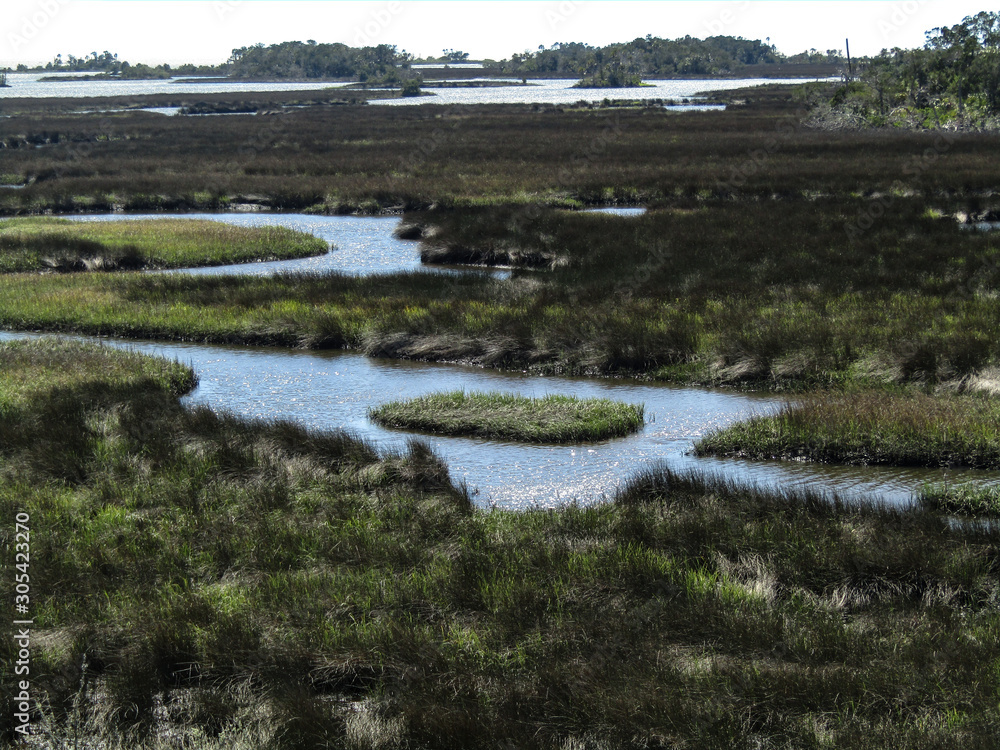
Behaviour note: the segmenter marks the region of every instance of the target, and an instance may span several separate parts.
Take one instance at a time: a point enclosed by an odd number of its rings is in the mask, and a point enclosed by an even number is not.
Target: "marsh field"
[[[0,483],[8,588],[14,589],[15,516],[31,518],[31,747],[113,748],[993,748],[1000,733],[1000,543],[995,491],[987,487],[930,487],[907,508],[748,485],[649,466],[602,504],[521,511],[479,507],[419,437],[395,452],[342,433],[182,406],[197,376],[183,365],[89,344],[47,339],[0,344]],[[785,410],[704,438],[696,450],[743,457],[999,469],[996,396],[1000,388],[1000,235],[975,228],[1000,217],[1000,137],[993,133],[819,129],[811,112],[832,90],[810,84],[713,95],[732,104],[725,112],[675,112],[658,105],[383,107],[348,102],[359,93],[234,95],[248,115],[167,117],[147,112],[70,113],[65,102],[5,99],[0,127],[1,182],[0,223],[0,327],[11,330],[356,350],[376,356],[472,363],[486,367],[764,390],[788,395]],[[394,213],[426,262],[507,267],[510,275],[400,273],[377,275],[184,276],[123,270],[172,264],[183,237],[127,248],[128,264],[52,266],[53,236],[85,258],[118,248],[117,229],[76,236],[40,213],[226,211],[251,209],[325,214]],[[0,644],[3,701],[15,698],[17,643]],[[580,211],[600,205],[645,206],[645,214],[626,217]],[[317,251],[307,238],[284,237],[289,256]],[[5,741],[21,740],[11,711],[0,715]],[[136,97],[113,106],[168,106]]]

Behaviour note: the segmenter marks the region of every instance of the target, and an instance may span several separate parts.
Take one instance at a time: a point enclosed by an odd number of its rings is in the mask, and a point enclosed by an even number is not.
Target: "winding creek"
[[[891,503],[908,503],[922,482],[978,478],[996,482],[995,472],[834,466],[801,462],[759,462],[690,456],[693,443],[708,431],[778,407],[782,400],[772,395],[644,383],[628,380],[532,376],[463,366],[368,358],[350,351],[318,351],[103,339],[106,343],[179,360],[194,367],[200,384],[184,401],[260,419],[289,419],[313,428],[345,429],[386,449],[403,450],[411,434],[383,429],[367,420],[367,408],[383,402],[443,390],[504,390],[534,397],[552,393],[611,398],[645,404],[647,425],[632,437],[576,446],[530,445],[437,436],[424,437],[448,463],[453,480],[467,482],[479,506],[494,504],[512,508],[554,507],[567,502],[597,503],[611,496],[620,484],[640,470],[662,463],[680,469],[692,468],[746,482],[835,492],[847,497],[874,496]],[[364,217],[322,217],[270,214],[205,214],[196,216],[234,223],[278,224],[313,232],[336,247],[321,258],[225,268],[227,273],[270,273],[290,269],[314,272],[337,270],[358,275],[419,268],[415,243],[398,240],[392,234],[396,219]],[[31,334],[0,332],[0,340],[10,340]],[[121,216],[88,216],[87,220],[126,218]],[[221,269],[198,269],[202,272],[219,273]]]

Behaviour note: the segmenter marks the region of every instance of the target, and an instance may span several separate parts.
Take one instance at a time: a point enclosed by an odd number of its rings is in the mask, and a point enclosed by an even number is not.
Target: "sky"
[[[966,16],[991,8],[978,0],[702,0],[479,0],[5,0],[0,27],[0,66],[45,63],[59,54],[80,57],[107,50],[132,63],[224,63],[234,48],[287,41],[341,42],[354,46],[389,44],[420,57],[440,55],[445,48],[469,52],[472,59],[504,59],[515,53],[572,40],[597,46],[651,35],[666,38],[726,35],[771,41],[781,53],[792,54],[811,48],[843,50],[848,38],[852,56],[876,54],[884,48],[922,46],[926,29],[957,24]]]

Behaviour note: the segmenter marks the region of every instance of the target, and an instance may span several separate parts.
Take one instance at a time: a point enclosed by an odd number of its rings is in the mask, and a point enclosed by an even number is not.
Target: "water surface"
[[[432,89],[426,91],[433,95],[398,99],[372,100],[369,104],[387,106],[407,106],[427,104],[457,105],[462,104],[574,104],[580,101],[597,102],[607,99],[637,100],[668,99],[679,101],[687,99],[696,101],[700,92],[705,92],[781,83],[804,83],[811,79],[732,79],[718,79],[650,80],[649,85],[636,88],[596,89],[572,88],[578,79],[528,80],[534,85],[501,87]]]
[[[591,444],[571,445],[526,445],[496,441],[427,435],[423,436],[448,463],[453,481],[466,481],[480,507],[495,504],[510,508],[555,507],[568,502],[592,503],[607,500],[624,481],[643,469],[663,463],[677,469],[693,468],[731,479],[767,486],[797,487],[906,504],[925,481],[998,480],[996,472],[821,465],[808,462],[752,461],[691,456],[694,442],[711,430],[779,407],[781,399],[768,395],[643,383],[629,380],[541,377],[454,365],[367,358],[354,352],[215,346],[185,343],[105,341],[110,345],[163,356],[192,365],[199,378],[199,386],[184,401],[259,419],[289,419],[311,428],[342,429],[373,441],[384,450],[403,450],[412,434],[378,427],[367,418],[367,408],[389,401],[444,390],[500,390],[535,397],[553,393],[589,397],[606,397],[645,405],[647,424],[636,435]],[[26,334],[0,333],[0,340],[19,338]]]
[[[392,233],[400,219],[395,217],[330,216],[253,212],[245,213],[123,214],[74,215],[62,217],[77,221],[107,221],[176,218],[213,220],[244,227],[280,226],[312,234],[331,244],[331,250],[324,255],[287,261],[252,263],[189,269],[183,269],[184,273],[224,275],[271,275],[281,272],[323,273],[332,271],[356,276],[422,270],[417,242],[397,239]]]
[[[814,79],[728,79],[684,79],[647,81],[648,86],[623,89],[573,89],[577,79],[559,79],[529,80],[534,85],[479,88],[430,89],[427,96],[379,100],[371,100],[371,104],[394,106],[428,104],[489,104],[512,103],[571,104],[581,101],[594,102],[609,99],[645,100],[652,99],[696,99],[699,92],[713,91],[774,83],[803,83]],[[0,98],[27,97],[88,97],[237,92],[315,91],[346,86],[349,82],[256,82],[229,81],[201,83],[186,78],[143,81],[74,81],[46,82],[38,80],[53,73],[12,73],[8,75],[9,88],[0,89]]]

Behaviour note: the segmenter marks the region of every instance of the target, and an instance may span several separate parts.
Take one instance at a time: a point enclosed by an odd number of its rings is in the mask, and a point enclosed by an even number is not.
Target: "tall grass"
[[[674,745],[715,748],[773,745],[854,748],[992,747],[1000,722],[996,700],[999,622],[995,528],[960,529],[930,508],[890,509],[752,489],[654,468],[636,479],[610,504],[524,512],[473,510],[438,459],[421,443],[389,455],[341,433],[308,431],[283,422],[253,422],[178,405],[171,364],[133,360],[117,351],[45,343],[3,347],[5,394],[28,375],[73,360],[86,363],[51,390],[35,386],[8,401],[0,452],[0,506],[5,517],[28,512],[32,527],[32,694],[42,701],[32,720],[42,747],[261,747],[286,748],[427,746],[456,748]],[[99,379],[107,367],[121,369],[120,388]],[[4,741],[13,741],[12,714],[0,714]],[[13,642],[2,640],[2,664],[13,664]],[[129,366],[155,376],[125,378]],[[0,539],[12,545],[13,527],[4,527]],[[14,682],[0,681],[5,700]]]
[[[60,271],[195,267],[263,260],[281,260],[325,253],[328,249],[325,242],[310,235],[281,227],[239,227],[207,220],[168,219],[103,222],[73,222],[56,218],[39,217],[0,220],[0,273],[46,270]]]
[[[674,114],[661,109],[576,109],[552,106],[400,107],[354,106],[311,107],[272,115],[227,118],[43,114],[40,106],[93,107],[95,103],[66,100],[59,104],[4,100],[8,109],[25,113],[0,121],[0,138],[6,147],[4,170],[33,181],[0,199],[0,211],[6,214],[90,209],[169,210],[220,208],[248,199],[274,209],[338,212],[370,205],[376,210],[399,210],[444,202],[513,201],[518,196],[555,204],[570,198],[587,204],[653,202],[718,198],[801,200],[821,195],[896,195],[909,190],[925,199],[953,197],[972,202],[989,193],[995,183],[990,166],[996,140],[992,134],[966,134],[937,159],[923,159],[928,150],[939,155],[938,133],[822,133],[803,126],[809,112],[783,106],[751,106],[720,112]],[[200,98],[222,107],[227,96],[179,95],[148,100],[153,106],[195,104]],[[279,94],[229,94],[228,98],[264,110],[277,109]],[[87,159],[75,158],[86,147]]]
[[[641,428],[644,422],[644,411],[641,405],[627,404],[606,399],[579,399],[574,397],[554,395],[532,398],[498,392],[488,393],[456,391],[430,394],[405,401],[389,402],[369,410],[369,417],[374,421],[388,427],[453,435],[465,435],[495,439],[542,443],[559,443],[592,441],[627,435]]]
[[[1000,488],[992,485],[982,486],[971,483],[960,483],[958,484],[931,484],[924,486],[918,494],[920,501],[938,510],[972,516],[1000,516]]]
[[[406,274],[364,279],[288,277],[270,279],[0,278],[0,323],[5,326],[286,345],[353,347],[374,355],[474,362],[499,367],[596,374],[640,374],[685,382],[746,384],[772,388],[839,385],[852,382],[942,385],[953,389],[990,388],[999,362],[994,333],[998,302],[990,291],[1000,280],[992,235],[962,232],[953,220],[929,216],[919,200],[899,198],[895,216],[886,216],[868,235],[853,241],[843,232],[843,220],[864,204],[853,197],[784,204],[780,224],[751,202],[707,204],[694,210],[666,209],[628,218],[518,206],[442,209],[411,217],[434,247],[509,248],[548,259],[549,270],[515,271],[510,280]]]
[[[696,444],[696,453],[732,455],[754,458],[796,458],[851,464],[890,464],[908,466],[961,466],[992,469],[1000,467],[1000,435],[996,428],[1000,415],[1000,403],[990,396],[960,396],[936,397],[922,393],[853,392],[844,394],[826,393],[807,395],[787,405],[776,415],[758,416],[706,436]]]

